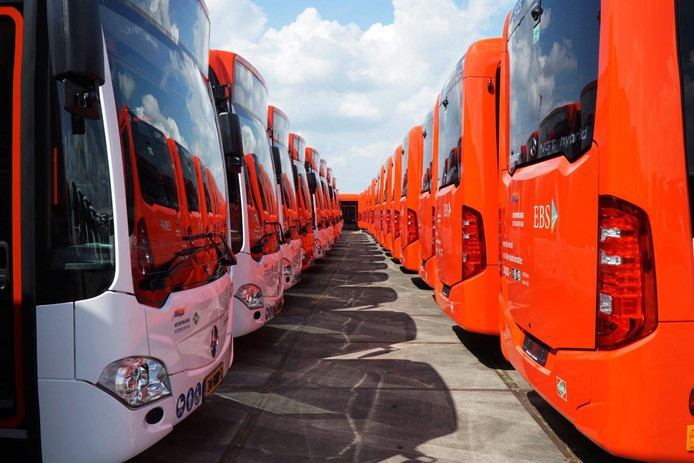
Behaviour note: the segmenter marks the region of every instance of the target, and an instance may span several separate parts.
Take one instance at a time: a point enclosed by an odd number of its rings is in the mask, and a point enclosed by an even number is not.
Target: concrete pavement
[[[285,295],[285,310],[259,331],[235,340],[235,360],[223,383],[211,399],[180,424],[163,440],[131,462],[270,462],[321,461],[387,462],[617,461],[586,439],[541,399],[504,360],[499,351],[497,338],[466,333],[436,307],[432,293],[415,274],[407,273],[364,232],[345,232],[334,250],[302,276],[302,282]]]

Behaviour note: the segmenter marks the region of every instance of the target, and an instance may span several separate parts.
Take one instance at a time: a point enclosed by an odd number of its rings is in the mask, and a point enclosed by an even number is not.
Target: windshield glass
[[[268,109],[267,102],[268,96],[267,89],[254,73],[240,62],[236,59],[234,67],[233,88],[233,104],[244,108],[262,121],[267,122],[267,113]]]
[[[434,167],[433,164],[433,110],[429,112],[423,125],[423,151],[422,178],[421,191],[423,192],[431,190],[431,184]]]
[[[458,184],[461,159],[462,115],[462,79],[464,60],[464,56],[456,66],[441,94],[441,99],[438,110],[439,116],[438,173],[438,189],[451,184]]]
[[[201,229],[200,218],[194,218],[188,210],[181,210],[181,195],[176,192],[186,192],[185,186],[177,184],[171,150],[166,150],[167,144],[181,147],[185,153],[194,153],[215,179],[215,184],[224,184],[223,164],[214,110],[205,76],[207,59],[194,51],[208,46],[206,36],[197,38],[197,34],[205,35],[208,27],[206,14],[197,1],[184,0],[169,9],[168,19],[164,18],[161,10],[134,7],[114,0],[103,0],[102,19],[119,120],[126,176],[126,180],[132,248],[132,261],[136,295],[142,301],[159,304],[167,294],[161,287],[177,290],[203,284],[223,274],[223,265],[200,265],[221,261],[221,243],[187,239],[185,225],[195,230]],[[226,217],[220,217],[211,225],[221,237],[226,235]],[[183,26],[195,33],[186,48],[183,38]],[[172,21],[183,16],[182,22],[178,24]],[[162,144],[162,137],[171,142]],[[190,25],[191,18],[198,22]],[[154,203],[165,207],[153,207]],[[176,30],[180,35],[176,41]]]
[[[253,156],[255,160],[255,175],[257,179],[258,190],[262,203],[260,206],[268,212],[272,212],[269,199],[265,197],[265,175],[271,173],[270,177],[274,179],[274,169],[272,165],[269,142],[266,132],[262,123],[249,112],[241,108],[236,108],[240,119],[244,153],[248,156],[249,154]]]
[[[289,139],[289,132],[290,124],[288,119],[275,109],[273,109],[272,132],[272,138],[273,142],[280,145],[286,149],[288,147]]]
[[[529,13],[535,3],[527,0],[521,6],[516,8],[517,13],[509,24],[510,102],[510,138],[509,167],[511,174],[517,166],[560,155],[572,161],[587,151],[592,143],[597,90],[600,14],[600,1],[566,2],[558,0],[542,0],[543,13],[535,21]]]
[[[409,139],[409,132],[403,141],[402,150],[402,163],[401,170],[402,168],[401,196],[403,197],[407,195],[408,171],[408,163],[409,155],[408,151]]]
[[[689,28],[694,20],[694,2],[679,0],[677,3],[678,47],[682,85],[683,101],[684,130],[686,151],[686,158],[689,189],[690,218],[694,234],[694,30]]]

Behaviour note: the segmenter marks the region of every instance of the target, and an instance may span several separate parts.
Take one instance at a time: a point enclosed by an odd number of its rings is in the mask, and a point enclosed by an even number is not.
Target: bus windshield
[[[510,151],[508,155],[510,173],[518,166],[536,162],[547,158],[563,155],[570,161],[574,161],[589,149],[593,139],[594,119],[597,91],[600,15],[600,0],[587,0],[583,2],[562,2],[558,0],[542,0],[543,13],[536,20],[529,14],[535,2],[525,0],[509,23],[510,91]]]
[[[431,190],[431,186],[433,171],[433,110],[429,112],[423,125],[423,153],[422,174],[421,191],[426,192]]]
[[[128,110],[129,118],[120,113],[121,138],[126,178],[128,202],[129,229],[133,236],[131,254],[136,297],[148,303],[161,304],[170,290],[186,289],[206,283],[222,276],[224,265],[205,265],[211,263],[221,263],[226,229],[218,231],[219,236],[207,243],[188,241],[182,224],[190,222],[189,210],[182,210],[180,191],[187,197],[188,208],[199,209],[199,197],[196,193],[197,177],[189,153],[194,153],[209,171],[217,185],[224,184],[223,162],[215,120],[215,112],[205,77],[207,70],[208,19],[202,6],[196,0],[181,0],[191,4],[182,11],[196,11],[195,15],[181,17],[174,6],[153,12],[148,8],[138,8],[139,2],[125,4],[114,0],[103,0],[102,15],[104,34],[113,83],[116,108]],[[167,150],[167,138],[180,152],[185,180],[183,186],[177,186],[171,149]]]

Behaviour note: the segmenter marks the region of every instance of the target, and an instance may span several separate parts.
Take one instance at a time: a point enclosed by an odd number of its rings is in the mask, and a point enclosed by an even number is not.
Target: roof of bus
[[[502,38],[488,38],[472,43],[466,53],[465,58],[464,77],[479,76],[485,76],[495,72],[496,67],[501,58],[504,46],[504,42]]]
[[[359,197],[359,195],[358,194],[346,193],[340,193],[339,195],[339,199],[341,202],[346,201],[358,201]]]
[[[251,63],[241,56],[233,52],[222,50],[218,50],[210,49],[210,62],[215,58],[221,60],[227,70],[231,70],[231,75],[227,76],[229,82],[233,87],[233,72],[236,60],[252,72],[260,81],[267,91],[267,85],[263,77],[260,73]]]
[[[272,105],[268,105],[268,113],[273,115],[274,118],[274,114],[278,114],[281,118],[282,117],[288,121],[289,121],[289,119],[287,115],[280,109]]]

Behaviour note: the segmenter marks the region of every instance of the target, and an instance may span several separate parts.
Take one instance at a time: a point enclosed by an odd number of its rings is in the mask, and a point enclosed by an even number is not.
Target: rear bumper
[[[434,255],[421,265],[418,270],[420,276],[424,281],[428,285],[432,288],[434,288],[437,280],[437,260],[436,255]]]
[[[694,351],[690,348],[694,322],[661,323],[653,334],[625,347],[610,351],[588,351],[562,350],[550,351],[545,366],[541,366],[523,351],[524,334],[514,322],[506,308],[502,307],[503,312],[501,340],[513,365],[538,393],[588,437],[609,452],[622,457],[653,461],[694,461],[694,453],[687,451],[687,426],[694,426],[694,417],[689,413],[688,404],[690,392],[694,386],[694,373],[690,367],[694,362]]]
[[[384,241],[383,246],[386,251],[391,251],[393,247],[393,237],[392,233],[387,233],[384,238]]]
[[[400,260],[399,259],[402,254],[401,239],[402,238],[398,237],[393,240],[392,254],[393,258]]]
[[[414,271],[418,271],[420,262],[420,250],[419,241],[417,240],[412,243],[406,246],[402,251],[399,259],[401,263],[407,270]]]
[[[499,278],[497,266],[488,266],[483,272],[459,283],[452,285],[448,297],[442,293],[442,284],[437,285],[436,301],[440,308],[460,326],[468,331],[485,334],[499,335],[499,315],[498,298]]]

